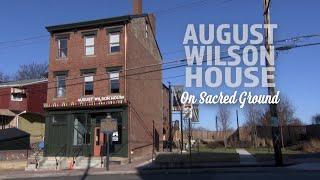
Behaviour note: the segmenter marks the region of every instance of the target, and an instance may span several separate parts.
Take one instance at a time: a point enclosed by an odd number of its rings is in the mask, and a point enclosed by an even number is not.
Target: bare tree
[[[250,129],[251,140],[252,140],[254,148],[255,147],[257,147],[257,126],[260,125],[261,125],[261,121],[263,120],[263,116],[265,115],[265,110],[264,106],[256,105],[252,104],[248,104],[245,109],[244,114],[246,119],[246,123],[247,125]]]
[[[278,109],[280,124],[281,126],[290,125],[295,118],[294,116],[295,110],[295,108],[289,98],[285,96],[283,96],[279,99],[281,99],[280,103],[278,105]]]
[[[9,76],[4,74],[5,73],[0,72],[0,83],[3,82],[9,81],[10,77],[9,79]]]
[[[43,78],[47,77],[48,71],[48,63],[38,64],[34,62],[33,63],[24,65],[20,65],[20,66],[16,74],[14,79],[17,80],[35,79]]]
[[[290,123],[290,125],[297,126],[302,126],[305,124],[301,121],[302,120],[296,117],[294,117]]]
[[[312,119],[312,124],[320,124],[320,114],[317,114],[313,116]]]
[[[224,145],[226,149],[227,146],[227,131],[230,127],[230,115],[231,113],[229,109],[226,105],[220,105],[219,108],[218,113],[218,117],[219,123],[223,132],[224,132]]]

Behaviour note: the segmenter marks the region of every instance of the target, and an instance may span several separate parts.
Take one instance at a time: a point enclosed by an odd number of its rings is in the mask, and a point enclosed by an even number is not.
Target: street
[[[76,180],[80,179],[95,180],[101,179],[116,180],[128,180],[126,179],[135,180],[142,180],[146,179],[159,180],[164,180],[162,179],[170,180],[185,179],[183,180],[208,179],[222,180],[237,179],[244,179],[248,180],[250,179],[269,180],[286,179],[295,180],[295,179],[299,180],[304,179],[304,180],[309,179],[320,179],[320,172],[311,171],[309,172],[306,171],[302,172],[292,171],[290,172],[276,172],[278,173],[270,172],[251,172],[241,173],[237,172],[231,173],[222,173],[224,172],[216,173],[190,174],[186,173],[178,174],[167,174],[161,173],[163,174],[143,175],[96,175],[88,176],[84,177],[80,176],[57,177],[45,178],[29,178],[32,179],[50,179],[54,180],[57,179]]]

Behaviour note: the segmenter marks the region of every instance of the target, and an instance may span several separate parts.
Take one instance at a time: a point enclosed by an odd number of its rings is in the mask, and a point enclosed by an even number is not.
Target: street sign
[[[173,104],[172,102],[172,107],[173,111],[180,111],[182,107],[182,104],[180,100],[181,100],[182,93],[184,92],[184,86],[180,85],[179,85],[172,87],[172,92],[173,90],[172,95],[173,97],[172,98]]]
[[[114,132],[118,131],[118,129],[117,120],[111,119],[112,118],[107,118],[101,121],[101,128],[103,131]]]

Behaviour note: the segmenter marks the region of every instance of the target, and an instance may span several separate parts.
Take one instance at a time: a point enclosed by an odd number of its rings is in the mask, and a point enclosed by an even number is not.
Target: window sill
[[[97,56],[95,55],[85,55],[81,58],[85,59],[90,58],[95,58]]]
[[[67,100],[67,98],[65,97],[54,97],[53,99],[54,101],[59,100]]]
[[[54,60],[59,61],[67,61],[69,59],[67,58],[57,58]]]
[[[115,55],[119,55],[123,53],[120,51],[118,52],[110,52],[107,54],[112,56]]]
[[[86,98],[95,97],[94,95],[82,95],[82,98]]]

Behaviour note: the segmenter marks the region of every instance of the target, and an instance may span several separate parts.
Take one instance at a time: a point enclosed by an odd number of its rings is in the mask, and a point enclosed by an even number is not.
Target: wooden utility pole
[[[237,126],[237,136],[239,142],[240,140],[240,130],[239,123],[238,114],[238,110],[236,110]]]
[[[168,139],[169,147],[169,151],[172,152],[172,140],[173,142],[172,133],[172,89],[170,81],[169,84],[169,135]]]
[[[279,128],[279,122],[277,110],[277,104],[270,104],[271,121],[272,127],[273,144],[274,150],[275,165],[278,166],[282,166],[283,164],[283,159],[281,149],[281,140]],[[271,0],[263,0],[264,10],[264,22],[265,26],[270,24],[270,6]],[[269,42],[269,37],[271,33],[270,32],[271,30],[269,26],[265,27],[265,46],[268,53],[270,53],[270,47],[272,42]],[[275,93],[275,88],[273,87],[268,87],[268,94],[272,96],[273,96],[277,93]],[[266,66],[271,68],[272,64],[271,66],[269,62],[266,58]],[[268,79],[268,83],[275,83],[273,79]]]
[[[188,120],[189,130],[188,138],[189,148],[189,153],[190,161],[190,163],[192,158],[191,157],[191,140],[192,136],[191,131],[192,126],[191,125],[191,119],[189,116]]]
[[[183,110],[181,102],[180,104],[180,124],[181,128],[180,126],[181,132],[181,154],[182,154],[184,147],[184,142],[183,138],[184,140],[183,131]]]
[[[216,129],[217,134],[218,132],[218,117],[216,115],[215,119]]]

